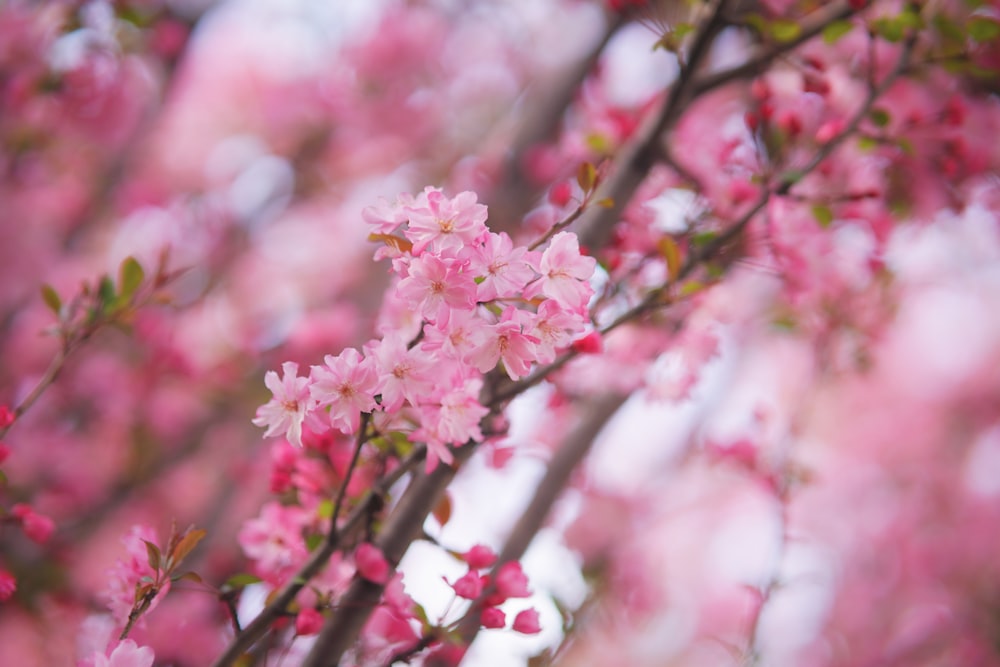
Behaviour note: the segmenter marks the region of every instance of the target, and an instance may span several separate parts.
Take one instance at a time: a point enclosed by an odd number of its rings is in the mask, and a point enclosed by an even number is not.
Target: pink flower
[[[537,348],[537,363],[547,364],[554,360],[558,350],[568,346],[573,336],[584,329],[585,320],[577,311],[569,310],[554,299],[546,299],[538,308],[530,333],[539,340]]]
[[[307,636],[317,634],[322,628],[325,620],[323,614],[316,609],[310,607],[301,610],[297,615],[295,624],[296,634],[302,636]]]
[[[439,189],[427,187],[424,192],[426,196],[426,205],[417,205],[405,208],[409,218],[409,226],[403,233],[414,243],[413,254],[420,255],[427,246],[436,252],[448,249],[458,250],[463,247],[472,245],[488,231],[485,225],[487,217],[487,207],[477,203],[477,194],[467,191],[461,192],[453,199],[448,199]]]
[[[401,280],[396,289],[399,296],[429,320],[433,321],[444,316],[444,310],[451,308],[470,310],[475,306],[477,288],[472,275],[464,270],[465,262],[428,253],[413,259],[410,263],[407,276]]]
[[[568,232],[560,232],[553,237],[543,254],[538,268],[543,277],[527,287],[526,296],[532,298],[540,293],[557,300],[562,305],[570,310],[583,311],[593,291],[588,282],[596,266],[596,262],[594,258],[581,255],[578,240],[575,234]]]
[[[13,596],[16,591],[17,585],[16,580],[11,573],[4,569],[0,568],[0,601],[7,601]]]
[[[373,233],[380,234],[391,234],[401,225],[407,221],[406,207],[419,205],[409,193],[403,193],[398,196],[396,201],[392,203],[380,196],[375,205],[366,207],[362,211],[362,218],[373,227]]]
[[[355,553],[355,564],[359,575],[365,579],[380,584],[386,583],[389,579],[390,567],[381,550],[370,543],[366,542],[359,545]]]
[[[275,371],[268,371],[265,375],[265,385],[272,392],[273,398],[266,404],[258,408],[256,417],[251,421],[258,427],[268,426],[264,437],[269,437],[283,431],[288,441],[297,446],[302,447],[302,430],[303,424],[312,409],[313,400],[309,391],[310,379],[297,376],[298,366],[295,362],[286,362],[282,364],[283,376],[280,380]]]
[[[259,516],[244,522],[238,536],[238,542],[247,558],[255,561],[255,570],[262,577],[275,583],[281,582],[291,572],[307,557],[308,553],[303,536],[303,529],[309,520],[302,508],[295,506],[284,506],[276,502],[269,502],[262,508]]]
[[[435,370],[434,360],[417,348],[408,349],[404,341],[398,337],[392,336],[373,343],[365,350],[374,360],[378,377],[376,393],[381,394],[381,405],[384,410],[391,413],[397,411],[405,400],[415,406],[420,398],[430,392],[433,386],[431,378]]]
[[[95,667],[151,667],[155,657],[153,650],[149,647],[139,647],[132,639],[126,639],[118,643],[109,656],[98,652],[91,657],[91,664]]]
[[[531,593],[528,587],[528,580],[521,567],[520,563],[516,561],[512,561],[503,564],[496,573],[496,591],[504,598],[521,598],[530,596]]]
[[[22,528],[26,535],[33,541],[39,544],[43,544],[48,541],[55,529],[55,525],[52,519],[36,512],[28,504],[18,503],[13,506],[11,510],[12,515],[21,520]]]
[[[530,314],[510,306],[505,311],[499,322],[489,329],[489,337],[469,359],[480,372],[487,372],[496,366],[501,359],[508,374],[513,381],[529,373],[531,365],[536,360],[538,338],[525,333],[525,321],[532,316]]]
[[[462,559],[466,562],[471,569],[484,569],[493,565],[497,559],[495,552],[489,547],[480,544],[474,546],[462,555]]]
[[[483,279],[478,286],[477,300],[481,302],[489,301],[494,299],[519,295],[530,281],[535,278],[536,273],[529,261],[529,253],[526,247],[520,246],[515,249],[509,236],[504,233],[499,234],[489,233],[485,238],[483,244],[472,249],[468,254],[470,261],[469,271]]]
[[[522,611],[517,614],[511,628],[523,634],[538,634],[541,630],[538,613],[533,607]]]
[[[354,433],[358,429],[360,422],[360,413],[370,412],[377,406],[374,398],[377,380],[372,361],[363,357],[359,351],[353,348],[347,348],[337,356],[327,355],[324,360],[325,366],[312,366],[310,392],[317,406],[330,405],[330,421],[332,426],[346,434]]]
[[[413,434],[413,439],[425,441],[427,448],[426,471],[431,472],[436,466],[439,459],[450,465],[454,457],[447,444],[459,446],[470,440],[480,441],[484,438],[478,422],[489,412],[487,408],[480,404],[478,398],[483,383],[480,378],[466,380],[457,386],[449,390],[435,403],[426,403],[419,406],[421,426]]]
[[[440,399],[440,408],[437,412],[437,422],[434,426],[434,432],[444,442],[459,445],[469,440],[481,441],[483,437],[479,424],[480,420],[490,411],[478,401],[483,380],[477,378],[465,381],[462,385],[449,391]]]
[[[506,617],[504,612],[500,609],[496,607],[488,607],[482,610],[480,617],[480,622],[484,628],[492,629],[503,628],[506,624]]]
[[[488,333],[489,324],[472,311],[456,310],[447,310],[444,316],[424,327],[424,338],[420,345],[420,349],[427,353],[435,353],[438,357],[442,356],[461,361],[466,361],[469,355],[483,343]]]

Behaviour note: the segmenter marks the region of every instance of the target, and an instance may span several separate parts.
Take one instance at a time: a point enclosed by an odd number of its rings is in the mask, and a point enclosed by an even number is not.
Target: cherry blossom
[[[298,365],[293,362],[283,362],[282,367],[283,374],[280,379],[275,371],[268,371],[265,375],[265,384],[274,396],[269,402],[259,408],[253,422],[256,426],[267,427],[265,437],[281,433],[294,445],[302,447],[302,433],[303,425],[315,405],[310,390],[310,378],[298,376]]]

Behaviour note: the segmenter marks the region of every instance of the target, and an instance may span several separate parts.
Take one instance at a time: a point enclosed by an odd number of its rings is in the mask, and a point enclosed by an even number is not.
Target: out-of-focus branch
[[[586,417],[569,434],[547,465],[546,472],[536,489],[534,495],[505,542],[493,571],[494,577],[499,567],[505,563],[520,559],[543,524],[555,502],[566,486],[573,471],[586,456],[599,433],[627,399],[623,394],[609,394],[584,407]],[[487,590],[471,607],[458,626],[458,632],[464,643],[469,644],[474,640],[481,626],[480,622],[481,602],[491,591]]]
[[[857,12],[845,2],[831,3],[810,15],[805,22],[799,35],[793,40],[770,46],[740,65],[714,73],[694,77],[695,72],[716,31],[722,27],[725,2],[720,2],[703,32],[696,39],[687,62],[658,113],[647,121],[634,140],[622,149],[609,176],[597,197],[610,199],[615,205],[605,208],[595,207],[589,210],[579,224],[580,244],[591,248],[603,246],[622,213],[651,167],[659,159],[661,152],[659,144],[664,134],[672,128],[684,110],[697,98],[728,83],[760,72],[777,58],[820,34],[830,23],[847,18]]]
[[[473,453],[474,448],[471,443],[455,450],[455,459],[452,466],[439,465],[430,473],[423,472],[417,473],[384,526],[375,542],[391,565],[396,567],[409,546],[422,532],[424,521],[456,474],[457,470]],[[356,575],[348,589],[338,602],[338,610],[324,627],[302,667],[337,666],[345,650],[352,646],[364,625],[381,598],[384,587]]]
[[[400,478],[415,467],[423,458],[426,449],[418,446],[398,467],[378,480],[354,508],[340,527],[332,526],[326,540],[318,547],[295,575],[274,595],[266,606],[240,634],[236,636],[223,654],[213,663],[213,667],[227,667],[232,664],[270,629],[273,623],[285,613],[288,606],[313,577],[320,573],[339,546],[342,537],[354,531],[377,505],[379,501]]]
[[[591,72],[611,38],[626,21],[620,13],[609,16],[603,33],[584,58],[573,65],[567,73],[545,89],[547,94],[523,112],[524,119],[518,124],[516,133],[505,156],[501,177],[494,191],[487,200],[491,210],[491,226],[496,231],[515,225],[529,208],[538,193],[525,178],[524,159],[529,149],[555,135],[564,115],[584,80]],[[536,89],[542,84],[535,83]]]

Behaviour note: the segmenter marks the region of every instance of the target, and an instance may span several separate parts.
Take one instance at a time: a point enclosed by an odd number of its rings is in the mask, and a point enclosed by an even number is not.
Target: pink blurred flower
[[[90,659],[93,667],[152,667],[155,656],[153,650],[147,646],[139,647],[132,639],[126,639],[118,643],[109,655],[97,653]]]
[[[45,544],[50,538],[55,529],[55,525],[52,519],[36,512],[29,505],[22,503],[18,503],[13,506],[11,510],[12,515],[20,519],[24,533],[33,541],[39,544]]]
[[[390,567],[381,550],[372,544],[367,542],[359,545],[355,553],[355,562],[359,576],[373,582],[381,584],[389,581]]]
[[[515,560],[504,564],[500,567],[496,575],[496,592],[506,598],[518,598],[529,597],[531,593],[528,587],[528,580],[522,569],[521,564]]]
[[[313,635],[318,633],[322,628],[325,620],[323,614],[316,609],[310,607],[301,610],[297,615],[295,624],[296,634],[303,636]]]

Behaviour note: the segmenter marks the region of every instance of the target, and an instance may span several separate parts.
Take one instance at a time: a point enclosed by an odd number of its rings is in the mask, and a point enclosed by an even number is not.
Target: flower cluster
[[[515,561],[507,562],[500,566],[494,577],[480,571],[493,566],[497,558],[491,549],[482,545],[477,545],[461,555],[469,569],[464,575],[449,584],[457,597],[473,600],[480,598],[484,591],[489,590],[482,602],[483,606],[480,616],[482,627],[491,629],[506,627],[506,613],[499,607],[510,598],[525,598],[531,595],[526,577],[519,562]],[[532,607],[519,612],[512,624],[512,629],[525,634],[534,634],[540,632],[540,628],[537,611]]]
[[[566,232],[555,233],[542,253],[518,246],[506,234],[490,232],[486,225],[487,210],[470,191],[448,199],[440,189],[429,187],[416,196],[403,194],[393,203],[382,200],[362,213],[372,230],[371,239],[383,243],[375,258],[389,258],[396,278],[387,301],[388,317],[412,317],[416,325],[411,338],[396,328],[358,349],[349,348],[336,355],[327,355],[322,366],[313,366],[308,376],[300,377],[297,364],[285,362],[282,377],[271,370],[264,381],[274,398],[258,410],[254,423],[267,429],[265,436],[280,434],[301,447],[303,428],[319,433],[332,429],[348,435],[358,431],[362,413],[380,413],[389,429],[401,431],[428,445],[427,468],[432,471],[439,459],[451,464],[449,446],[484,439],[479,423],[489,410],[479,400],[485,374],[500,365],[513,381],[527,375],[534,364],[548,364],[585,329],[595,259],[582,255],[576,235]]]

